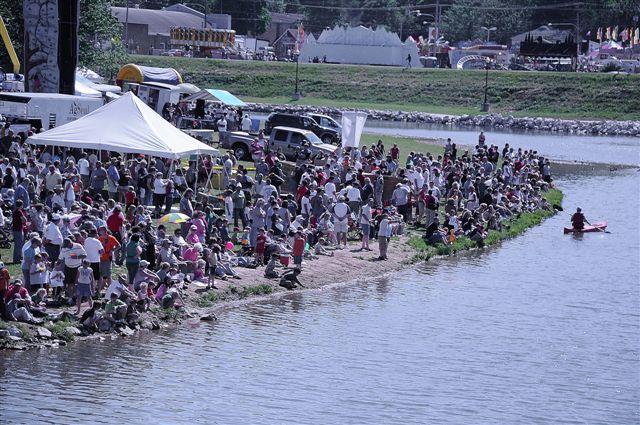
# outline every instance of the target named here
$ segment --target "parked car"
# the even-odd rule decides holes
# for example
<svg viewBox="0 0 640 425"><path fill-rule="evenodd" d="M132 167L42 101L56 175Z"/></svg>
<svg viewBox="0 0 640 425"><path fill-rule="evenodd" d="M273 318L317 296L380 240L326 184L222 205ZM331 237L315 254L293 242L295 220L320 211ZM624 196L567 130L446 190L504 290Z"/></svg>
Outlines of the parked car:
<svg viewBox="0 0 640 425"><path fill-rule="evenodd" d="M217 119L209 120L205 119L201 119L190 117L181 116L177 118L176 127L182 130L189 129L200 129L217 131Z"/></svg>
<svg viewBox="0 0 640 425"><path fill-rule="evenodd" d="M325 143L311 131L298 128L279 126L273 128L269 135L267 147L269 150L278 152L286 158L291 160L295 158L297 152L307 143L313 156L324 155L329 155L337 149L337 146ZM251 158L250 153L250 148L255 136L246 132L236 131L236 132L226 132L220 144L221 148L233 150L235 156L240 160L247 160Z"/></svg>
<svg viewBox="0 0 640 425"><path fill-rule="evenodd" d="M341 124L331 117L326 115L318 114L308 114L312 118L322 127L330 128L335 129L339 136L340 134L341 136L342 128Z"/></svg>
<svg viewBox="0 0 640 425"><path fill-rule="evenodd" d="M326 144L336 143L340 140L341 130L331 127L325 127L321 125L308 115L302 115L279 113L271 113L268 117L265 123L265 134L269 134L274 127L279 126L293 127L294 128L309 130L315 134Z"/></svg>

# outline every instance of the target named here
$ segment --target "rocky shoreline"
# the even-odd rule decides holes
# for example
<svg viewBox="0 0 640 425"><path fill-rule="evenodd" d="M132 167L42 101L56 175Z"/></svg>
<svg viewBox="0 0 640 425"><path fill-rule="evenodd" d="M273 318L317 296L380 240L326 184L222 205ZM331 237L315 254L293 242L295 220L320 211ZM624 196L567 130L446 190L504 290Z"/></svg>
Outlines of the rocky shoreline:
<svg viewBox="0 0 640 425"><path fill-rule="evenodd" d="M508 129L551 132L584 135L623 136L633 136L640 137L640 121L590 120L571 120L551 118L517 117L499 114L473 115L454 115L432 114L424 112L413 112L352 108L327 107L303 105L250 103L248 108L252 111L262 113L278 112L293 113L315 113L333 116L340 116L343 111L358 111L368 113L369 119L386 121L476 127L482 129Z"/></svg>

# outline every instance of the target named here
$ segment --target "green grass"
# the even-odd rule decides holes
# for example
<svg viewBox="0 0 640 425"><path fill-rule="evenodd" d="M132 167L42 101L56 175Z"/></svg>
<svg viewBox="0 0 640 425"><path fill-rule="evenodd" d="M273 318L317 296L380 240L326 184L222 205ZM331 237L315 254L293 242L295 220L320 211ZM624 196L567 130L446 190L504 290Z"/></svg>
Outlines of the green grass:
<svg viewBox="0 0 640 425"><path fill-rule="evenodd" d="M463 236L458 238L454 244L448 245L437 244L437 246L427 245L422 236L422 233L415 230L410 230L411 234L408 243L416 252L409 262L427 261L434 256L450 255L478 247L477 243ZM539 224L545 219L555 214L555 210L544 210L540 209L531 213L523 213L518 217L503 221L503 231L490 230L484 244L486 246L491 246L496 244L501 241L520 235L527 229ZM557 189L551 189L544 195L550 205L562 205L563 193Z"/></svg>
<svg viewBox="0 0 640 425"><path fill-rule="evenodd" d="M71 326L76 327L80 324L74 321L68 321L64 320L66 321L61 321L55 322L50 326L46 327L52 332L52 337L55 339L61 339L66 341L70 341L74 340L75 336L67 332L66 333L66 328Z"/></svg>
<svg viewBox="0 0 640 425"><path fill-rule="evenodd" d="M265 283L253 286L245 287L238 287L232 286L227 288L223 291L210 290L204 293L198 298L196 302L198 306L204 308L213 306L216 302L223 301L233 298L237 298L242 299L254 296L267 295L273 292L273 287Z"/></svg>
<svg viewBox="0 0 640 425"><path fill-rule="evenodd" d="M484 96L485 71L416 69L404 73L399 67L316 64L300 63L299 86L303 95L302 104L416 111L450 114L464 114L477 113ZM611 119L640 119L640 103L631 100L640 98L640 75L616 75L597 73L572 73L489 71L488 97L492 111L522 116L537 116L586 119L594 118ZM184 80L204 88L222 88L248 100L284 103L290 102L290 96L294 89L295 64L279 62L239 61L168 57L130 56L131 62L143 65L176 68L182 75Z"/></svg>

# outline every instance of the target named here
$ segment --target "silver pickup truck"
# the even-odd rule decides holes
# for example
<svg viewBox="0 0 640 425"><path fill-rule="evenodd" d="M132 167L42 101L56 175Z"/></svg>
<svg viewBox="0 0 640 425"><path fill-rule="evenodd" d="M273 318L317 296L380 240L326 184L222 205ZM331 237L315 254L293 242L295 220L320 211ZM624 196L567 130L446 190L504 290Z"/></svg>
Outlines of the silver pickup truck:
<svg viewBox="0 0 640 425"><path fill-rule="evenodd" d="M267 149L273 151L277 152L290 160L295 160L296 152L302 148L305 142L309 144L309 147L313 156L324 155L329 155L337 149L337 146L324 143L311 131L289 127L282 127L278 126L273 128L269 136ZM256 136L245 132L238 131L225 133L220 144L220 148L233 150L235 156L241 160L250 160L251 144Z"/></svg>

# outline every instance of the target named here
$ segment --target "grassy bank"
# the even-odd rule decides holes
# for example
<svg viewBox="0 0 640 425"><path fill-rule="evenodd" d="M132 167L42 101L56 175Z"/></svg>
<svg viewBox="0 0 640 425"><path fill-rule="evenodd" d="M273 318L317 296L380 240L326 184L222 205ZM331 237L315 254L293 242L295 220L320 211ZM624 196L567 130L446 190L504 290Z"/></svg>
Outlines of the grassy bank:
<svg viewBox="0 0 640 425"><path fill-rule="evenodd" d="M492 230L488 232L488 236L484 243L485 246L491 246L501 241L515 237L521 234L528 229L539 224L545 219L555 214L555 210L544 210L540 209L530 213L524 213L503 222L503 231ZM410 229L411 235L409 240L409 244L416 252L410 262L426 261L436 255L451 255L463 251L478 247L477 243L463 236L458 238L454 244L450 245L443 245L439 244L435 246L427 245L422 236L422 232L416 229ZM551 189L545 195L546 200L552 205L562 205L563 193L557 189Z"/></svg>
<svg viewBox="0 0 640 425"><path fill-rule="evenodd" d="M304 97L299 102L305 104L404 110L451 114L476 114L483 99L485 79L484 71L465 70L467 71L414 69L404 72L398 67L315 64L301 63L299 71L300 89ZM640 103L633 100L640 98L640 75L629 76L591 73L517 72L489 71L488 99L493 111L512 114L516 116L537 116L567 118L640 119ZM176 68L186 81L207 88L223 88L248 100L289 104L295 81L295 64L276 62L230 61L203 59L142 56L131 56L131 62L143 65Z"/></svg>

